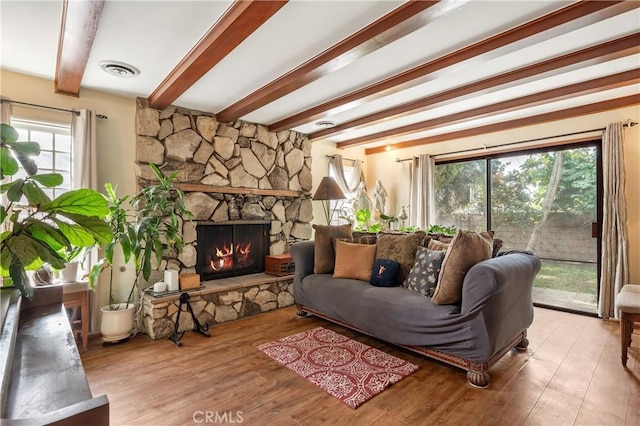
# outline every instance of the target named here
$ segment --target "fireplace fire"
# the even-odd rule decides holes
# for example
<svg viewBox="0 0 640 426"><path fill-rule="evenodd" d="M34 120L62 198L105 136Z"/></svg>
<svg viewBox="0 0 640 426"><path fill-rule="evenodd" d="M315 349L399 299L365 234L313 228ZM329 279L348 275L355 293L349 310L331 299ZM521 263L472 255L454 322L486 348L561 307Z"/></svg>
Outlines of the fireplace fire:
<svg viewBox="0 0 640 426"><path fill-rule="evenodd" d="M242 221L244 222L232 223L226 222L221 224L206 222L197 224L197 258L196 271L206 280L253 273L264 272L264 260L268 252L270 223L266 222Z"/></svg>

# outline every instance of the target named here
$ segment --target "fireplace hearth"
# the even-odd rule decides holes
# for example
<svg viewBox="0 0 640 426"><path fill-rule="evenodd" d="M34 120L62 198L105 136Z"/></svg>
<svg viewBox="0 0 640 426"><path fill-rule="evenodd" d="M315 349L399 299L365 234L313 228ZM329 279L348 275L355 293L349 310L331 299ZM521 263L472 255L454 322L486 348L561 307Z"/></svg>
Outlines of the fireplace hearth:
<svg viewBox="0 0 640 426"><path fill-rule="evenodd" d="M269 254L269 247L270 221L238 221L217 223L216 222L197 222L197 255L196 272L200 274L203 280L208 280L264 272L265 268L265 256Z"/></svg>

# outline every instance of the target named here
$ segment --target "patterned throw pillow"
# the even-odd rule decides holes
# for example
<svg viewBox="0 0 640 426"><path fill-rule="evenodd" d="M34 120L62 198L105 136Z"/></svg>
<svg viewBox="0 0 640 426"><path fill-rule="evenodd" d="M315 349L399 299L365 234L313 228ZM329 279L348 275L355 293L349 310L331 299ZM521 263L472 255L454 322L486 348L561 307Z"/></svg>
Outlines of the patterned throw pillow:
<svg viewBox="0 0 640 426"><path fill-rule="evenodd" d="M399 263L400 267L396 279L398 286L402 284L406 278L415 261L415 256L417 248L423 240L426 235L425 231L418 231L410 234L398 233L393 233L379 232L377 239L377 244L376 259L386 259L393 260Z"/></svg>
<svg viewBox="0 0 640 426"><path fill-rule="evenodd" d="M418 247L414 265L404 283L404 286L421 294L427 296L431 296L437 284L443 260L446 252L441 250L432 250L422 247Z"/></svg>
<svg viewBox="0 0 640 426"><path fill-rule="evenodd" d="M493 239L494 231L489 231L480 233L460 230L451 242L442 264L440 276L432 298L433 304L451 304L458 303L462 297L462 286L465 275L476 263L491 258L493 247Z"/></svg>
<svg viewBox="0 0 640 426"><path fill-rule="evenodd" d="M399 269L399 263L388 259L377 259L374 264L370 279L370 283L375 286L384 287L391 287L398 286L396 279L396 275Z"/></svg>
<svg viewBox="0 0 640 426"><path fill-rule="evenodd" d="M335 253L333 239L342 237L347 238L352 238L351 225L332 226L326 225L315 225L314 223L313 227L315 231L314 256L314 274L324 274L333 272L335 263Z"/></svg>
<svg viewBox="0 0 640 426"><path fill-rule="evenodd" d="M498 254L503 245L503 240L496 238L494 238L493 243L493 248L492 257L497 257Z"/></svg>
<svg viewBox="0 0 640 426"><path fill-rule="evenodd" d="M333 278L347 278L365 281L369 281L371 276L375 258L376 246L365 244L354 244L338 240L336 244L336 258Z"/></svg>

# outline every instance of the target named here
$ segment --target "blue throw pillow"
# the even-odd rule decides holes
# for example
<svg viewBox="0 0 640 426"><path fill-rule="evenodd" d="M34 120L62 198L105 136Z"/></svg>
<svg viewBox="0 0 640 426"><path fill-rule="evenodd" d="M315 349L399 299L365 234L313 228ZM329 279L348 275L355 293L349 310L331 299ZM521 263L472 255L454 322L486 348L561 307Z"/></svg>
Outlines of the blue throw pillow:
<svg viewBox="0 0 640 426"><path fill-rule="evenodd" d="M400 265L398 262L387 259L377 259L374 264L370 281L371 284L375 286L386 287L393 287L399 285L396 279L396 275L399 269Z"/></svg>

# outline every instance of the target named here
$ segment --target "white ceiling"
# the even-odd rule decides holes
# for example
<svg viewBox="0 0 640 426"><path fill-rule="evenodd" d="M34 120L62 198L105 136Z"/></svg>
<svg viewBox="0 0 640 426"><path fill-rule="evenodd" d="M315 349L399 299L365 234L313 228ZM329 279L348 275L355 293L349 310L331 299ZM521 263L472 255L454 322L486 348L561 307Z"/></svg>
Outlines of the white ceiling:
<svg viewBox="0 0 640 426"><path fill-rule="evenodd" d="M403 3L399 1L294 1L287 4L177 99L173 103L180 106L217 113L388 13ZM227 9L233 1L121 1L107 0L103 9L81 87L133 97L148 97ZM480 1L448 0L440 3L441 16L419 29L242 117L246 120L267 125L314 106L412 68L554 11L571 3L564 1ZM323 119L340 123L433 94L640 31L640 9L636 8L624 13L576 28L568 25L566 31L541 32L522 42L516 42L433 73L423 83L359 105L346 105L339 111L324 114ZM54 80L62 1L0 1L1 68ZM327 137L331 141L338 142L531 94L621 72L640 68L640 55L636 53L554 76L529 80L400 118L392 118L376 124ZM640 93L639 84L630 84L623 87L472 119L363 145L371 147L542 113ZM141 73L137 78L123 79L106 74L97 64L104 60L122 61L139 68ZM305 134L319 130L314 119L295 128Z"/></svg>

